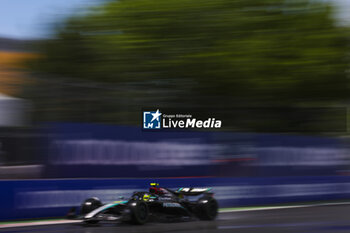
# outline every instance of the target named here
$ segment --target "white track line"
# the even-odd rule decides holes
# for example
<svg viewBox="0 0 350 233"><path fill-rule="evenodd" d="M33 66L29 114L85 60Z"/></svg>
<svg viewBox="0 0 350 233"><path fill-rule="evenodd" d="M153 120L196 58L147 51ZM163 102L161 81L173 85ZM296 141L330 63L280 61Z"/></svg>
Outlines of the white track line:
<svg viewBox="0 0 350 233"><path fill-rule="evenodd" d="M81 220L49 220L45 221L30 222L16 223L0 224L0 229L3 228L21 227L33 226L48 225L59 224L63 224L74 223L81 222Z"/></svg>
<svg viewBox="0 0 350 233"><path fill-rule="evenodd" d="M239 212L255 211L264 210L273 210L284 209L299 208L316 207L327 206L346 205L350 205L350 202L340 202L338 203L324 203L316 204L300 205L284 206L266 207L254 207L250 208L248 207L245 209L224 209L218 212L220 212L220 213Z"/></svg>

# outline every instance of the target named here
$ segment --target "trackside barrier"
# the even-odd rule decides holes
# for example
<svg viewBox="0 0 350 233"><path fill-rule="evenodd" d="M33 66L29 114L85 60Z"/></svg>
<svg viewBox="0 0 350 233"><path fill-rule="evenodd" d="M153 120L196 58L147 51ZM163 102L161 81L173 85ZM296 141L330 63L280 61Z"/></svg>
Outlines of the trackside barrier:
<svg viewBox="0 0 350 233"><path fill-rule="evenodd" d="M45 162L43 177L48 178L124 178L129 177L138 178L142 177L207 176L235 177L306 176L327 176L338 175L340 171L348 169L349 165L349 149L344 142L344 139L327 137L292 135L225 132L166 131L144 131L139 127L82 123L54 123L45 125L46 135L50 135L47 140L40 145L47 145L47 151L43 152Z"/></svg>
<svg viewBox="0 0 350 233"><path fill-rule="evenodd" d="M98 196L103 202L116 201L121 195L127 198L135 191L147 190L150 182L159 182L162 186L171 188L184 187L212 187L219 202L220 207L229 207L259 205L309 201L329 200L346 199L350 198L350 177L344 176L311 176L307 177L259 178L175 178L149 179L79 179L45 180L32 180L0 181L1 192L0 207L1 205L0 220L8 220L32 218L39 218L64 216L71 207L78 207L84 199L93 196Z"/></svg>

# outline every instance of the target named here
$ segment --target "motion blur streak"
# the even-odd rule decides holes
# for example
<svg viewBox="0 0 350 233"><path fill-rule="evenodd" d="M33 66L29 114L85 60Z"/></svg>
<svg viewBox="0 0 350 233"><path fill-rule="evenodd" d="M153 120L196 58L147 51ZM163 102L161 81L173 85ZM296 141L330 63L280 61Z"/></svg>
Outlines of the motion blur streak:
<svg viewBox="0 0 350 233"><path fill-rule="evenodd" d="M30 61L27 66L33 73L34 85L27 86L27 97L35 101L38 107L35 111L37 120L98 122L139 125L140 108L152 106L194 110L199 108L203 115L214 113L228 130L269 131L289 130L318 132L325 125L330 126L328 132L334 130L343 117L340 113L326 112L315 114L312 119L285 112L279 108L301 107L308 113L308 108L323 107L343 107L348 97L347 75L349 43L347 25L337 23L334 17L336 10L333 5L324 1L298 0L285 1L281 0L220 0L216 1L202 0L197 1L185 0L136 0L132 1L102 1L101 6L90 8L83 14L70 17L57 29L54 39L40 42L37 52L44 55ZM253 112L240 114L234 111L237 107L256 108Z"/></svg>
<svg viewBox="0 0 350 233"><path fill-rule="evenodd" d="M172 188L185 187L211 187L221 207L280 205L286 203L350 200L350 144L348 131L350 34L349 25L339 17L338 9L331 1L313 0L114 0L85 1L76 11L68 13L55 6L50 9L54 23L48 21L39 12L40 25L51 37L34 40L21 40L14 38L0 38L0 221L36 218L62 217L73 207L79 207L84 199L97 195L103 202L114 201L121 196L128 197L134 191L147 190L149 182L159 182L161 186ZM328 207L246 214L225 214L226 220L220 219L216 222L180 223L174 232L198 231L219 232L238 230L252 232L333 232L339 230L349 231L348 206ZM142 130L143 111L158 111L155 119L161 117L160 112L189 115L198 120L215 119L223 123L221 128L180 129ZM96 232L102 229L71 225L50 228L22 229L26 231L59 232ZM167 232L170 228L152 223L144 228L132 228L106 227L106 233L123 229L127 232ZM8 8L9 14L18 16L34 8L26 4L39 4L43 1L21 1L21 6ZM13 5L14 0L0 0L0 10Z"/></svg>
<svg viewBox="0 0 350 233"><path fill-rule="evenodd" d="M350 183L338 183L334 184L330 183L325 183L323 184L297 184L293 185L289 184L283 185L249 185L241 187L215 186L213 187L215 191L215 197L220 201L224 200L260 198L277 197L314 196L332 194L350 194ZM131 196L134 190L130 189L109 189L101 190L95 189L93 190L67 190L61 191L57 190L53 191L39 191L19 192L16 196L17 208L21 209L65 207L79 206L84 199L94 196L98 197L105 202L112 202L119 196Z"/></svg>
<svg viewBox="0 0 350 233"><path fill-rule="evenodd" d="M220 214L217 221L213 222L206 221L202 222L149 223L141 227L136 226L109 224L100 224L88 227L83 227L79 223L63 225L65 224L46 226L38 226L15 228L11 228L3 229L4 232L14 233L19 232L27 233L35 231L39 231L45 233L64 232L73 233L95 233L103 231L107 233L120 232L132 233L145 232L172 232L176 233L185 232L191 232L195 233L202 232L218 233L229 232L252 233L309 232L322 232L327 233L342 232L346 232L350 229L348 212L349 206L346 205L342 206L334 206L275 210L255 211L240 213L228 213Z"/></svg>
<svg viewBox="0 0 350 233"><path fill-rule="evenodd" d="M171 166L209 164L211 162L210 155L214 156L213 154L216 148L215 146L203 145L187 143L165 142L135 142L104 140L62 140L60 141L53 141L51 147L51 151L57 151L57 155L53 158L50 158L50 162L54 164L88 164L95 165L99 164L110 165L114 164L123 165L137 164L138 165L166 165ZM65 155L70 152L70 157Z"/></svg>

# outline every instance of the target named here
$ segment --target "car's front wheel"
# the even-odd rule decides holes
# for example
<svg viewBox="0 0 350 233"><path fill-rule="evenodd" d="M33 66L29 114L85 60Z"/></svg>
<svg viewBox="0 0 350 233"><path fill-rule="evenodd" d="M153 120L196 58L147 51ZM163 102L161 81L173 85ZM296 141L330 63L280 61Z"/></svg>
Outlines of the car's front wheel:
<svg viewBox="0 0 350 233"><path fill-rule="evenodd" d="M100 200L98 198L94 197L86 199L83 203L82 203L80 211L80 214L84 215L88 213L89 213L95 209L96 209L103 205L102 204Z"/></svg>
<svg viewBox="0 0 350 233"><path fill-rule="evenodd" d="M131 222L134 224L141 225L145 224L148 220L149 214L149 209L147 204L143 201L131 201L130 203L129 201L129 205L131 216Z"/></svg>

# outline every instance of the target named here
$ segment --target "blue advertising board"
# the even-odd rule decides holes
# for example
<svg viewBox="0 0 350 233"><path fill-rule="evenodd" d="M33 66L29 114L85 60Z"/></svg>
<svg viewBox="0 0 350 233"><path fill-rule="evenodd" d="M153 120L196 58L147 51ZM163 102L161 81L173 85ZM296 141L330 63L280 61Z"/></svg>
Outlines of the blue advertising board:
<svg viewBox="0 0 350 233"><path fill-rule="evenodd" d="M100 178L117 177L178 177L201 176L233 176L237 177L284 176L329 175L337 175L339 171L348 166L347 151L340 139L323 137L294 135L215 132L165 131L151 131L143 130L139 127L120 126L99 124L66 123L47 124L48 135L52 135L49 140L44 177L49 178L83 178L96 177Z"/></svg>

